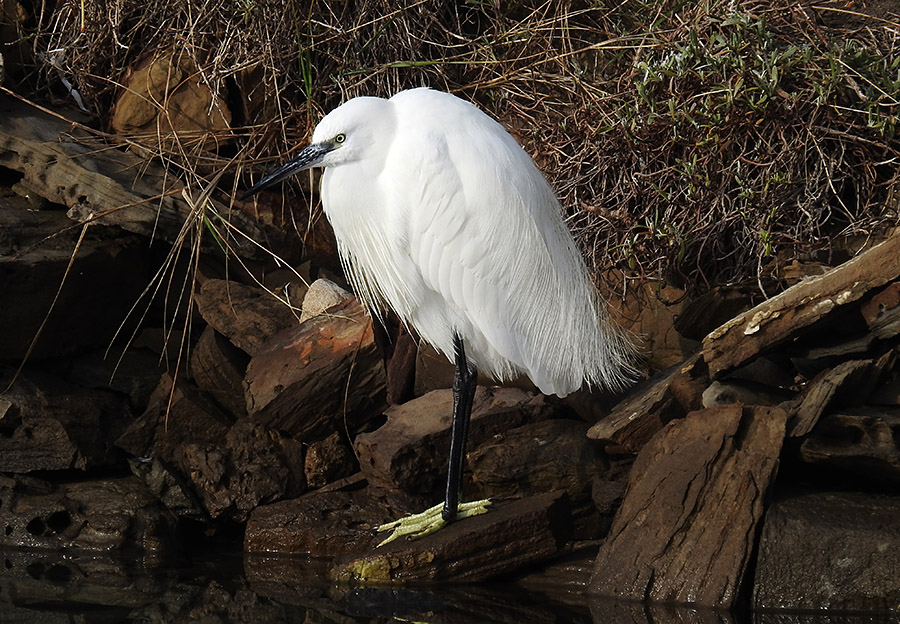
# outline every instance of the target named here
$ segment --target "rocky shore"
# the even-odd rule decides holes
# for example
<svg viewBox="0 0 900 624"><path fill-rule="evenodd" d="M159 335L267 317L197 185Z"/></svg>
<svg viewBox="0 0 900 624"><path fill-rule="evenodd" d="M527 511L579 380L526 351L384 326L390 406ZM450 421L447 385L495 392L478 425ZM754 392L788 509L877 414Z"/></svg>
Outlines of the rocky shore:
<svg viewBox="0 0 900 624"><path fill-rule="evenodd" d="M605 598L729 608L900 612L900 234L864 240L846 261L798 266L782 292L757 303L751 290L722 285L698 300L627 309L621 314L644 337L652 375L619 397L578 395L559 402L524 387L480 387L475 397L464 497L494 499L491 513L461 521L423 540L378 546L377 525L438 501L449 435L451 368L401 328L374 324L346 289L325 242L309 254L286 232L215 192L207 201L248 237L233 237L227 255L213 237L197 238L197 256L170 254L196 215L194 195L164 171L123 149L100 149L73 124L5 96L0 101L0 388L0 558L0 595L19 595L32 570L27 550L118 555L151 567L207 545L250 553L243 570L250 582L272 587L298 579L311 556L320 562L318 577L340 585L445 583L515 578L527 587L560 586L597 600L594 617L605 617ZM64 585L85 578L71 561L40 569ZM284 261L277 264L251 241L263 243ZM171 267L168 279L154 282L161 265Z"/></svg>

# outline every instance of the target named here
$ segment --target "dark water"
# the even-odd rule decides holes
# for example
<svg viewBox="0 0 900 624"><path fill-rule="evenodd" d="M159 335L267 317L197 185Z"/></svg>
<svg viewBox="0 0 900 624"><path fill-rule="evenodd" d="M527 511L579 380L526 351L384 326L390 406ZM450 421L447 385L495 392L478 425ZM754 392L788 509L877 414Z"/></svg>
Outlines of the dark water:
<svg viewBox="0 0 900 624"><path fill-rule="evenodd" d="M893 615L844 615L772 613L738 616L722 612L646 605L587 599L578 589L547 585L527 588L512 584L457 585L428 588L350 588L326 582L324 566L313 561L244 556L210 557L175 565L144 559L130 559L83 553L66 555L45 552L9 550L0 553L0 623L103 623L114 622L157 623L169 622L224 623L290 622L298 624L376 622L491 623L513 624L546 623L680 624L795 624L855 624L900 621Z"/></svg>

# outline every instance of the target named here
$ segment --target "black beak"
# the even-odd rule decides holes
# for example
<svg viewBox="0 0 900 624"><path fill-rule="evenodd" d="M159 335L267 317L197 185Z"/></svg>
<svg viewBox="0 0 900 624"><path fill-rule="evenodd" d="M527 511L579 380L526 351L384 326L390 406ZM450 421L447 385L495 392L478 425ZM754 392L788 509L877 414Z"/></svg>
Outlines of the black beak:
<svg viewBox="0 0 900 624"><path fill-rule="evenodd" d="M307 146L294 158L261 179L252 187L244 192L238 199L242 201L262 190L268 188L298 172L316 167L324 156L335 148L331 143L322 143Z"/></svg>

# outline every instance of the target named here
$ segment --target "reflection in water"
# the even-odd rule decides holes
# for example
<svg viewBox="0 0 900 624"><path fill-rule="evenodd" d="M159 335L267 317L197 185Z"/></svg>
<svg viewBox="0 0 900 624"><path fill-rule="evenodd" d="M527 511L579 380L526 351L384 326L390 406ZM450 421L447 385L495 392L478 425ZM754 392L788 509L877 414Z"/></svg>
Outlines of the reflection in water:
<svg viewBox="0 0 900 624"><path fill-rule="evenodd" d="M326 566L313 561L267 557L219 557L176 567L145 559L126 559L86 553L70 554L11 550L0 551L0 623L140 622L148 624L178 622L228 623L283 622L305 623L403 622L524 624L533 623L674 624L736 624L727 613L590 599L575 590L547 585L543 587L491 584L446 586L423 588L353 588L326 583ZM757 614L753 624L870 624L888 619Z"/></svg>

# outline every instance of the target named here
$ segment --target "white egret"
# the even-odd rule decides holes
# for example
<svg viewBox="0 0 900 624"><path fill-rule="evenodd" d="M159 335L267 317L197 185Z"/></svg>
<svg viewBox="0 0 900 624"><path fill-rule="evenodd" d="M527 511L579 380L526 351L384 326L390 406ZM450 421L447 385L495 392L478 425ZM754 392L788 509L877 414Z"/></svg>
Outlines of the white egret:
<svg viewBox="0 0 900 624"><path fill-rule="evenodd" d="M631 376L631 345L611 323L566 224L553 190L525 151L503 127L472 104L447 93L419 88L400 92L389 99L362 97L351 99L324 117L314 130L311 144L244 194L244 198L303 170L322 166L321 196L325 213L333 227L344 268L355 291L376 318L389 309L456 365L449 465L445 501L424 513L381 527L395 529L389 540L405 533L417 538L458 517L484 512L487 501L460 505L460 486L468 423L479 370L500 381L526 374L542 393L565 396L585 384L620 389Z"/></svg>

